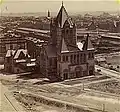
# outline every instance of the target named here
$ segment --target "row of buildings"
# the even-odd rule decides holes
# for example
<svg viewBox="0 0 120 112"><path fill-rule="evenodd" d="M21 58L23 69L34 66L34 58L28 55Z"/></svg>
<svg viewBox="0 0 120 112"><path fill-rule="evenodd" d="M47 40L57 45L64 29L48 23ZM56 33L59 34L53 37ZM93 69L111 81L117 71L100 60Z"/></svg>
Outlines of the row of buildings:
<svg viewBox="0 0 120 112"><path fill-rule="evenodd" d="M94 73L94 48L90 40L89 34L85 39L85 41L77 43L76 29L76 25L68 15L68 14L65 8L62 3L62 5L58 14L56 18L51 18L50 27L50 38L47 43L45 42L41 43L41 42L36 44L38 48L38 50L34 50L38 53L33 52L31 44L28 42L32 42L29 40L31 39L34 44L33 39L26 37L23 39L25 39L27 44L25 45L28 46L24 49L16 49L15 51L11 49L6 51L8 52L7 53L5 57L5 70L9 72L18 73L22 72L27 71L35 70L42 74L51 79L61 80L65 80L71 78L77 78L85 76L93 75ZM29 52L30 50L31 54ZM31 55L34 54L33 56Z"/></svg>

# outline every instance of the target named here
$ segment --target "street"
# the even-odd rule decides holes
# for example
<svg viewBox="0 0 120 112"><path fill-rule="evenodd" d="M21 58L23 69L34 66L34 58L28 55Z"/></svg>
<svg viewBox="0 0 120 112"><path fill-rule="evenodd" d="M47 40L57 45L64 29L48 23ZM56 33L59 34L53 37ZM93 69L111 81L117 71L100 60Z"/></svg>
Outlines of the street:
<svg viewBox="0 0 120 112"><path fill-rule="evenodd" d="M15 108L14 107L9 100L9 98L8 100L5 94L7 92L8 92L7 88L3 85L2 84L0 81L0 91L1 89L0 96L1 96L0 99L0 111L3 112L16 112Z"/></svg>
<svg viewBox="0 0 120 112"><path fill-rule="evenodd" d="M100 74L101 72L104 76L105 75L116 78L116 79L120 79L120 73L109 69L107 69L103 67L101 67L97 65L95 65L95 69L98 70L96 69L101 69L101 70Z"/></svg>

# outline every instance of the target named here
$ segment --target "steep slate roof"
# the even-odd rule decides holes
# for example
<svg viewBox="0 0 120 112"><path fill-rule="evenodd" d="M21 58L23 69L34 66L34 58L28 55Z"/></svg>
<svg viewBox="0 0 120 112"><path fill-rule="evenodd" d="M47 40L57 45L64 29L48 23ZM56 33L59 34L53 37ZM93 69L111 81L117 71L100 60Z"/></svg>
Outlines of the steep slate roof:
<svg viewBox="0 0 120 112"><path fill-rule="evenodd" d="M64 39L63 37L62 42L61 53L69 52L66 44Z"/></svg>
<svg viewBox="0 0 120 112"><path fill-rule="evenodd" d="M9 57L10 57L15 54L15 50L8 50L6 54L6 58Z"/></svg>
<svg viewBox="0 0 120 112"><path fill-rule="evenodd" d="M64 28L63 27L66 22L71 26L69 27L73 27L74 24L73 23L71 19L72 18L69 18L68 14L64 6L63 7L63 2L62 5L56 19L57 24L60 28ZM60 49L59 49L61 53L65 53L66 52L78 50L78 48L76 46L70 45L66 42L64 38L63 37L60 45Z"/></svg>
<svg viewBox="0 0 120 112"><path fill-rule="evenodd" d="M21 51L26 57L28 54L27 50L23 49L18 49L20 50L17 50L14 56L14 59L18 59L20 55ZM29 55L28 57L30 57Z"/></svg>
<svg viewBox="0 0 120 112"><path fill-rule="evenodd" d="M78 51L79 49L77 46L68 44L67 47L69 51L69 52L74 51Z"/></svg>
<svg viewBox="0 0 120 112"><path fill-rule="evenodd" d="M73 24L71 20L69 17L67 12L64 6L63 7L63 2L60 10L58 14L56 19L57 23L59 26L59 27L63 28L65 21L67 20L71 27Z"/></svg>
<svg viewBox="0 0 120 112"><path fill-rule="evenodd" d="M94 50L94 48L89 37L89 35L87 35L87 37L83 46L83 50Z"/></svg>

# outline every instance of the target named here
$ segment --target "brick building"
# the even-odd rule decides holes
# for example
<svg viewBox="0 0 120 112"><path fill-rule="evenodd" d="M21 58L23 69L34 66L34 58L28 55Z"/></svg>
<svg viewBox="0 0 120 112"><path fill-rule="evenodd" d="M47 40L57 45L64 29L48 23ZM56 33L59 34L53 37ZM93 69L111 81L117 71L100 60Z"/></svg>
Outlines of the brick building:
<svg viewBox="0 0 120 112"><path fill-rule="evenodd" d="M35 67L35 63L36 59L31 58L28 53L26 49L20 49L16 50L8 50L5 57L4 66L5 71L9 73L21 73L34 71Z"/></svg>
<svg viewBox="0 0 120 112"><path fill-rule="evenodd" d="M37 57L37 65L42 73L51 79L59 79L64 80L72 78L77 78L85 76L93 75L94 73L94 50L93 45L92 45L88 34L84 42L85 43L77 43L76 29L76 25L73 23L71 18L69 17L67 12L65 8L62 3L62 5L58 14L56 18L52 19L51 18L50 31L51 39L49 40L49 44L47 45L43 45L41 50L40 52L40 56Z"/></svg>

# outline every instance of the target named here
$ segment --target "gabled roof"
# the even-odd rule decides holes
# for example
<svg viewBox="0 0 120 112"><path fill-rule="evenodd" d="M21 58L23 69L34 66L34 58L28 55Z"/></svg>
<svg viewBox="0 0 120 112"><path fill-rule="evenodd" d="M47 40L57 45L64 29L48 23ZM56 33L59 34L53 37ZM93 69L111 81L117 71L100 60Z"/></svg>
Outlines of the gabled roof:
<svg viewBox="0 0 120 112"><path fill-rule="evenodd" d="M21 53L23 53L26 57L28 55L29 58L30 56L28 54L27 50L23 49L18 49L20 50L17 50L14 56L14 59L18 59Z"/></svg>
<svg viewBox="0 0 120 112"><path fill-rule="evenodd" d="M6 54L6 58L10 57L15 54L15 50L8 50Z"/></svg>
<svg viewBox="0 0 120 112"><path fill-rule="evenodd" d="M65 21L67 20L71 27L73 24L70 18L69 17L67 12L64 6L63 7L63 3L62 5L56 19L57 21L58 26L62 28L63 28Z"/></svg>
<svg viewBox="0 0 120 112"><path fill-rule="evenodd" d="M71 18L68 18L67 20L71 28L72 26L73 28L73 23Z"/></svg>
<svg viewBox="0 0 120 112"><path fill-rule="evenodd" d="M117 27L117 23L118 22L114 21L114 27Z"/></svg>
<svg viewBox="0 0 120 112"><path fill-rule="evenodd" d="M94 48L89 37L89 35L87 35L87 37L83 46L83 50L94 50Z"/></svg>
<svg viewBox="0 0 120 112"><path fill-rule="evenodd" d="M69 52L66 44L64 38L62 40L61 53Z"/></svg>
<svg viewBox="0 0 120 112"><path fill-rule="evenodd" d="M60 10L57 16L57 21L59 26L60 24L61 29L62 28L65 22L68 18L68 15L66 10L63 5L62 5Z"/></svg>

